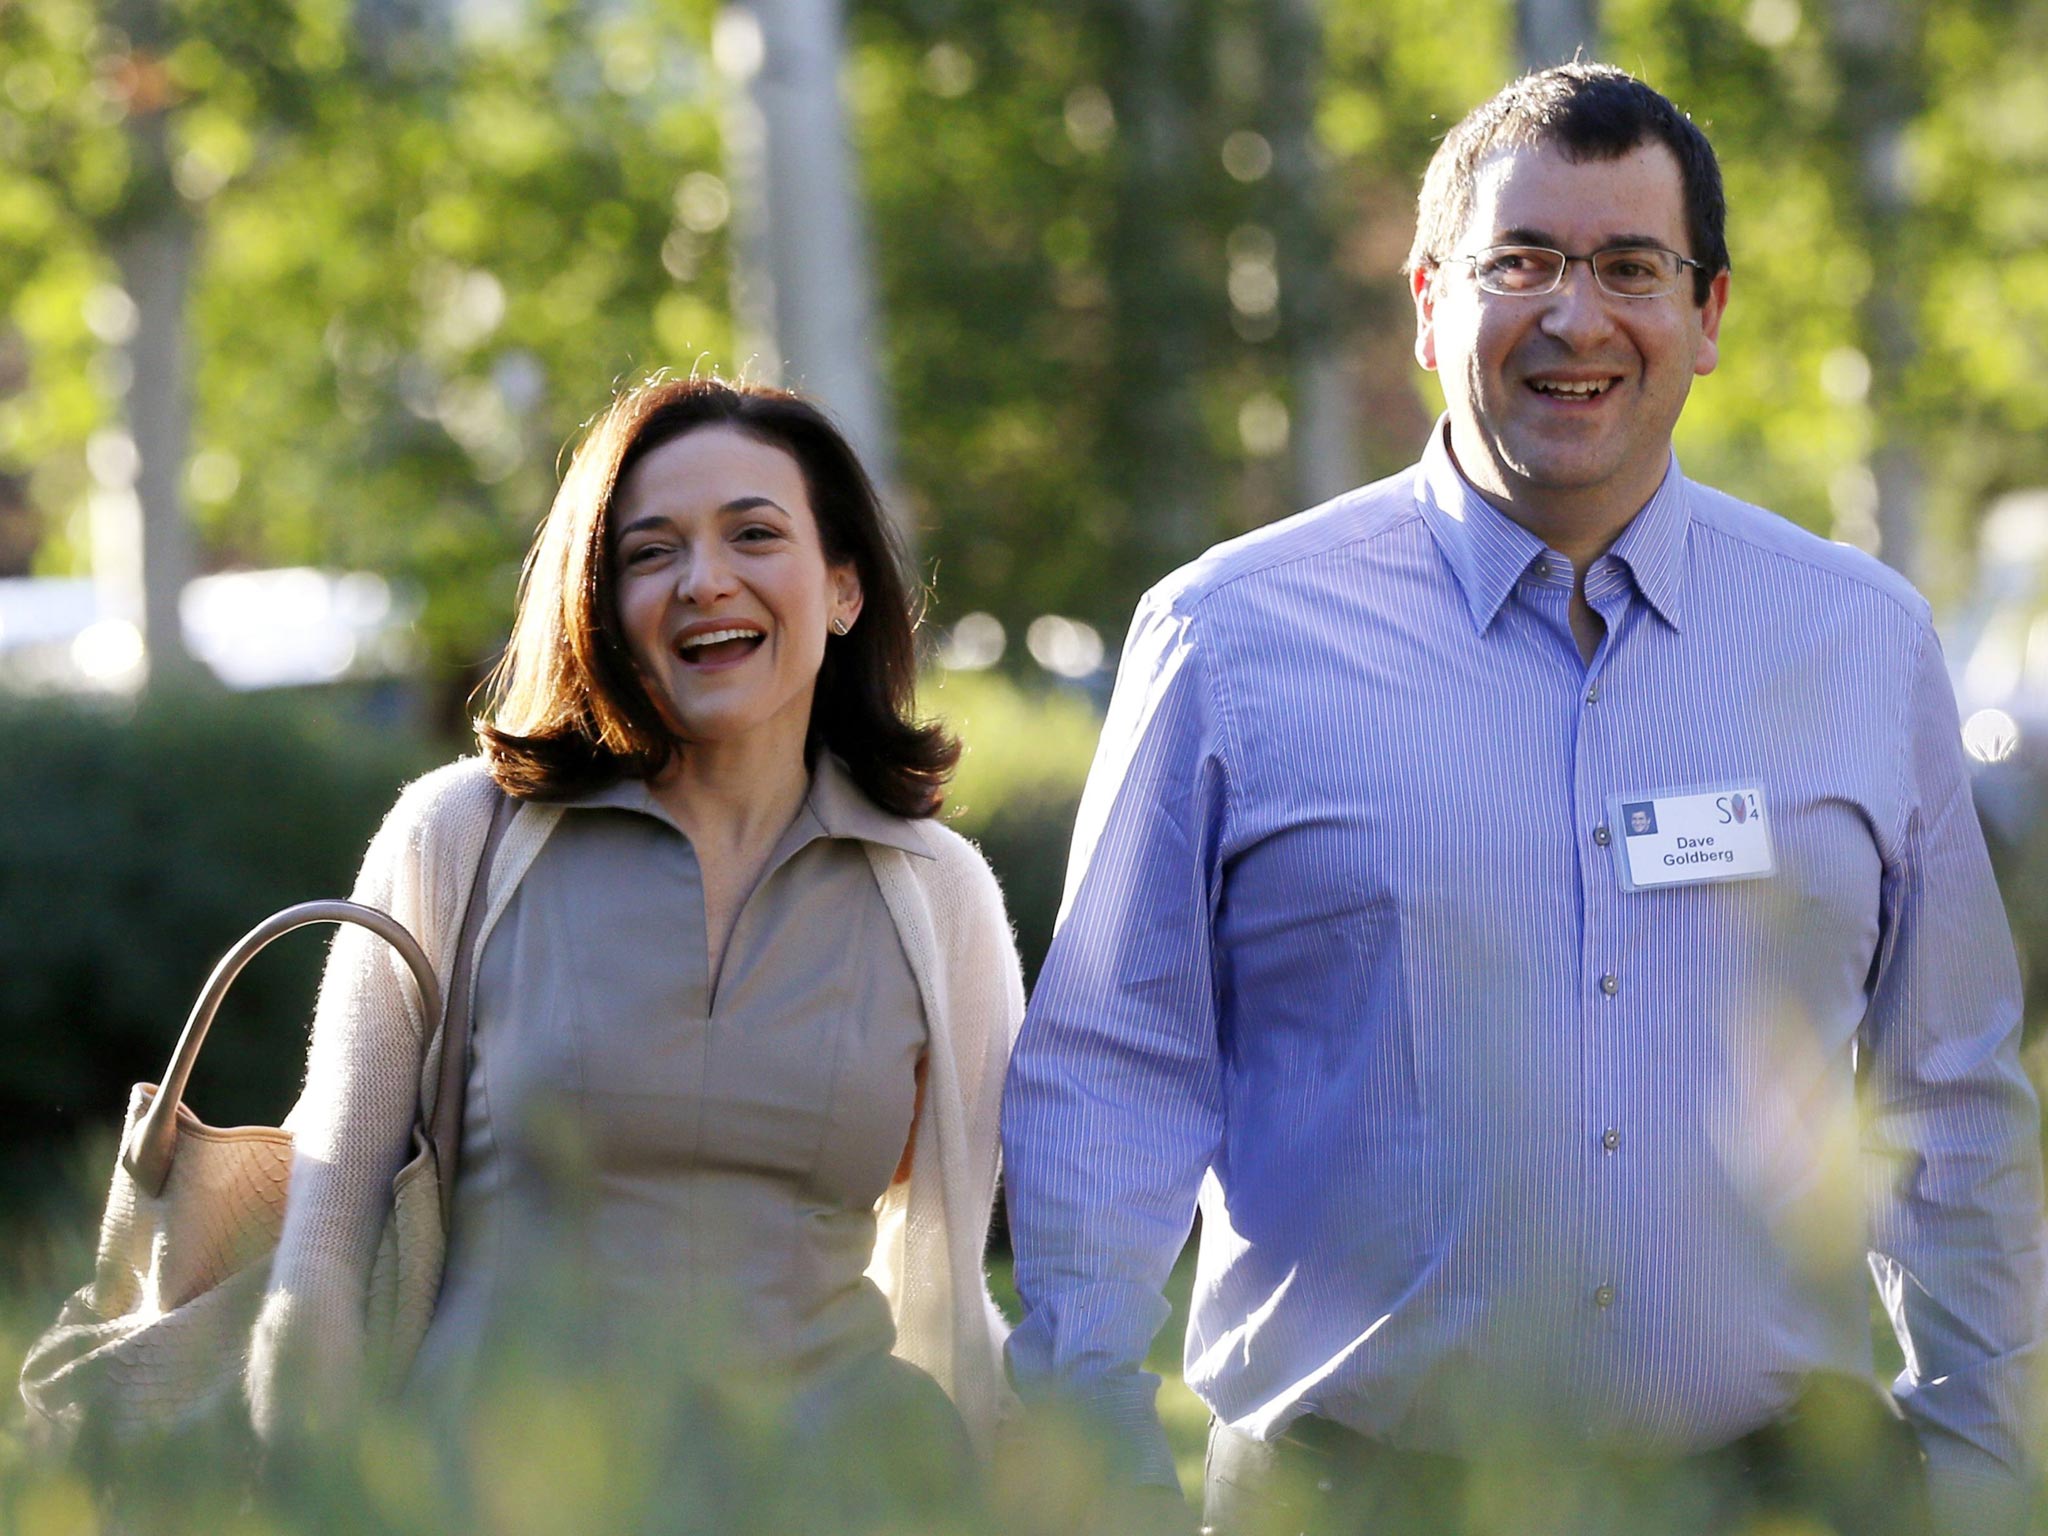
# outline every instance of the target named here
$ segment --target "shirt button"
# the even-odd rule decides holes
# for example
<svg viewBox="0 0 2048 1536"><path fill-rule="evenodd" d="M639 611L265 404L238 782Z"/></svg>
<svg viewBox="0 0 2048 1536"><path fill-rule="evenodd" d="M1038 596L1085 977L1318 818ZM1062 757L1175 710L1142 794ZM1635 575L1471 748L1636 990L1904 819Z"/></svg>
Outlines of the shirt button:
<svg viewBox="0 0 2048 1536"><path fill-rule="evenodd" d="M1602 976L1599 984L1602 992L1607 996L1611 997L1617 995L1619 988L1618 977L1612 973L1607 973Z"/></svg>
<svg viewBox="0 0 2048 1536"><path fill-rule="evenodd" d="M1585 703L1594 704L1598 702L1600 697L1600 685L1596 682L1588 688L1585 697Z"/></svg>
<svg viewBox="0 0 2048 1536"><path fill-rule="evenodd" d="M1604 823L1595 827L1593 831L1593 839L1598 846L1605 847L1609 845L1611 838L1609 829Z"/></svg>
<svg viewBox="0 0 2048 1536"><path fill-rule="evenodd" d="M1601 1137L1601 1145L1604 1150L1611 1153L1617 1150L1621 1140L1621 1135L1617 1128L1610 1127L1605 1130Z"/></svg>
<svg viewBox="0 0 2048 1536"><path fill-rule="evenodd" d="M1615 1299L1615 1288L1610 1284L1602 1284L1596 1288L1593 1294L1593 1300L1597 1308L1605 1309L1610 1308Z"/></svg>

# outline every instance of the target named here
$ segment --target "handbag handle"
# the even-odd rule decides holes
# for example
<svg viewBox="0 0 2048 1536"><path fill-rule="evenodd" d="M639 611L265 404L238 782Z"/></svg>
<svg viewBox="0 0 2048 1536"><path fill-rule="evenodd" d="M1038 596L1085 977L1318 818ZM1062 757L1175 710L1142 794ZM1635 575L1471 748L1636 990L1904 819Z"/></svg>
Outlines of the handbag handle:
<svg viewBox="0 0 2048 1536"><path fill-rule="evenodd" d="M218 962L191 1012L161 1086L122 1154L122 1164L146 1195L158 1195L168 1177L175 1150L177 1113L188 1081L208 1031L230 985L255 954L286 933L320 922L354 923L369 930L397 949L413 974L430 1028L442 1015L440 987L421 947L405 926L375 908L343 900L318 900L296 904L275 914L252 929Z"/></svg>

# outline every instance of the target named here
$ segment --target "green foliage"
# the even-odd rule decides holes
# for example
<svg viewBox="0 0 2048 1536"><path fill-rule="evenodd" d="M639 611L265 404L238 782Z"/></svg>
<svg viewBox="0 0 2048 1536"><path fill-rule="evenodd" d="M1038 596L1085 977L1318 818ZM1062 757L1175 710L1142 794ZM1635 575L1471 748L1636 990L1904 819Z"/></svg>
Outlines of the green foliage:
<svg viewBox="0 0 2048 1536"><path fill-rule="evenodd" d="M149 198L176 198L203 228L191 313L197 386L190 503L215 560L365 566L412 579L428 598L423 631L436 659L469 665L492 650L509 617L512 569L553 488L556 456L618 380L731 353L724 232L730 200L718 175L717 89L705 52L709 8L699 2L598 13L564 2L497 11L486 27L393 36L350 25L351 8L322 0L273 7L209 0L145 7L161 35L140 37L85 0L0 8L0 158L0 342L12 337L26 368L16 392L0 381L0 470L26 470L46 524L42 569L77 570L84 559L85 442L111 420L123 320L110 257L121 228ZM170 183L151 187L140 136L161 117Z"/></svg>
<svg viewBox="0 0 2048 1536"><path fill-rule="evenodd" d="M2019 835L2011 841L1994 835L1990 840L1991 854L2019 954L2024 996L2028 1005L2027 1036L2032 1043L2036 1084L2048 1091L2048 819L2042 816L2036 803ZM2048 787L2040 777L2028 784L2029 797L2036 802Z"/></svg>
<svg viewBox="0 0 2048 1536"><path fill-rule="evenodd" d="M950 790L949 805L962 831L976 835L992 815L1019 799L1046 800L1076 797L1094 749L1101 721L1089 698L1071 689L1027 689L998 673L940 670L927 676L920 694L920 707L945 721L964 743L963 756Z"/></svg>
<svg viewBox="0 0 2048 1536"><path fill-rule="evenodd" d="M488 653L509 619L510 572L553 489L557 453L618 382L665 363L727 353L722 184L717 181L713 88L700 37L660 11L595 25L578 7L549 6L438 56L433 75L382 80L368 93L331 98L314 132L276 138L261 184L220 214L200 292L202 447L233 466L238 489L204 512L215 539L269 558L361 565L410 576L429 596L425 633L436 654L468 660ZM274 316L261 347L232 345L253 304ZM695 202L682 194L691 176L705 179Z"/></svg>
<svg viewBox="0 0 2048 1536"><path fill-rule="evenodd" d="M1905 446L1920 458L1927 557L1920 575L1936 601L1960 595L1977 514L1999 492L2048 480L2040 370L2048 360L2048 289L2040 283L2048 173L2048 20L2039 7L1951 3L1893 8L1906 50L1878 61L1829 8L1733 0L1617 0L1603 12L1617 61L1637 69L1702 119L1727 171L1735 278L1718 373L1697 385L1677 440L1688 471L1825 533L1855 521L1873 454ZM1869 156L1887 151L1853 133L1879 92L1901 113L1892 155L1897 208L1871 207Z"/></svg>
<svg viewBox="0 0 2048 1536"><path fill-rule="evenodd" d="M872 7L861 13L854 96L885 297L889 375L897 394L901 455L914 518L938 574L942 617L986 607L1013 627L1048 609L1066 611L1116 543L1122 512L1105 484L1099 416L1104 330L1101 240L1110 213L1111 183L1101 154L1075 148L1064 124L1065 103L1078 93L1099 92L1099 49L1081 7L1010 7L990 25L966 6Z"/></svg>
<svg viewBox="0 0 2048 1536"><path fill-rule="evenodd" d="M778 1536L818 1530L862 1536L1128 1536L1124 1528L1090 1524L1090 1514L1110 1491L1102 1438L1055 1416L1014 1435L993 1475L983 1477L962 1461L959 1428L936 1402L921 1413L854 1403L821 1420L771 1373L690 1370L665 1349L611 1372L503 1370L480 1391L460 1431L416 1413L380 1412L318 1443L271 1454L262 1487L251 1497L241 1455L220 1440L131 1447L117 1459L126 1492L107 1497L95 1468L39 1459L20 1447L0 1448L0 1526L24 1536L67 1536L117 1530L262 1533L268 1536L580 1536L599 1531L651 1536Z"/></svg>
<svg viewBox="0 0 2048 1536"><path fill-rule="evenodd" d="M710 0L465 8L394 33L390 18L443 13L315 0L252 7L246 0L40 0L0 8L0 470L24 475L44 526L41 569L76 570L84 561L85 441L108 420L118 375L110 241L149 200L174 195L202 226L193 313L198 388L191 501L213 561L353 563L412 578L427 595L425 636L439 661L471 665L502 633L519 547L552 491L555 455L616 381L657 366L735 365L719 81L709 62ZM988 608L1014 629L1046 610L1120 627L1137 590L1209 541L1295 510L1303 495L1280 450L1245 431L1248 406L1301 413L1303 327L1335 345L1366 478L1412 460L1438 396L1409 360L1412 315L1401 273L1420 167L1448 124L1513 71L1511 6L1328 4L1305 50L1280 8L1223 0L1167 9L1048 0L993 9L963 0L858 0L846 75L869 200L906 495L939 578L940 617ZM1911 11L1898 152L1904 200L1873 229L1854 128L1869 68L1823 8L1776 0L1612 0L1601 8L1607 54L1664 87L1709 125L1727 166L1737 278L1718 374L1700 383L1678 437L1689 470L1827 532L1865 500L1872 453L1907 445L1922 464L1935 595L1950 591L1976 510L1993 492L2048 478L2047 360L2048 23L2040 6L1948 0ZM1230 172L1224 147L1247 132L1286 152L1285 87L1320 70L1306 160ZM1282 287L1271 323L1233 307L1233 271L1272 246ZM1889 297L1912 330L1904 353L1876 333ZM161 113L168 145L158 165L144 129Z"/></svg>
<svg viewBox="0 0 2048 1536"><path fill-rule="evenodd" d="M1101 723L1090 702L1072 691L1027 691L997 673L940 672L928 677L919 697L922 709L946 721L965 748L943 815L959 831L979 843L1002 884L1028 978L1035 976L1049 940L1064 883L1066 857L1076 808Z"/></svg>
<svg viewBox="0 0 2048 1536"><path fill-rule="evenodd" d="M51 1153L84 1129L117 1122L132 1081L157 1079L211 965L253 923L290 902L346 894L367 839L403 780L427 765L432 749L378 724L375 700L322 696L155 698L134 714L69 704L14 702L0 716L0 798L15 809L0 826L0 1012L0 1167L47 1178ZM316 935L284 942L252 966L230 996L192 1089L194 1110L215 1124L281 1116L300 1071L323 943Z"/></svg>
<svg viewBox="0 0 2048 1536"><path fill-rule="evenodd" d="M1241 312L1230 296L1240 266L1259 280L1291 270L1295 230L1320 248L1326 210L1294 207L1263 169L1243 182L1224 168L1231 135L1274 132L1269 101L1293 68L1285 11L1227 1L1180 7L1054 3L1004 9L995 19L962 0L879 0L857 7L854 109L877 240L905 478L938 582L942 618L983 608L1014 629L1051 610L1120 630L1138 590L1216 539L1297 510L1303 501L1279 445L1249 443L1240 422L1247 403L1288 403L1307 317L1292 286L1281 285L1274 314ZM1359 299L1347 291L1314 323L1352 329ZM1415 424L1407 452L1427 421L1398 362L1397 387ZM1359 7L1332 11L1333 28L1382 11ZM1373 275L1398 290L1391 259Z"/></svg>
<svg viewBox="0 0 2048 1536"><path fill-rule="evenodd" d="M841 1393L822 1415L772 1371L707 1367L706 1352L660 1346L603 1369L541 1369L528 1362L489 1368L459 1422L409 1411L376 1411L318 1440L273 1450L254 1495L242 1471L248 1459L231 1438L130 1447L111 1461L123 1492L107 1495L97 1462L67 1464L31 1455L19 1441L0 1434L0 1526L24 1536L124 1531L261 1533L265 1536L578 1536L597 1531L657 1536L778 1536L805 1530L876 1536L1121 1536L1146 1529L1107 1465L1108 1436L1078 1418L1046 1409L1011 1426L991 1468L969 1470L948 1450L959 1434L937 1403L876 1401L876 1394ZM1655 1536L1735 1527L1702 1519L1700 1501L1726 1498L1707 1466L1636 1461L1608 1466L1559 1455L1554 1425L1534 1422L1483 1447L1458 1479L1464 1497L1444 1500L1443 1536L1531 1536L1531 1532ZM1822 1486L1845 1508L1872 1474L1872 1451L1902 1431L1854 1389L1814 1405L1784 1432L1778 1494ZM1169 1374L1167 1414L1187 1488L1199 1487L1204 1416L1178 1412L1190 1398ZM1251 1532L1295 1533L1312 1490L1288 1482L1288 1494L1251 1513ZM1790 1517L1739 1521L1746 1532L1834 1529ZM1178 1323L1191 1271L1184 1259L1170 1283ZM1193 1529L1191 1510L1173 1528Z"/></svg>

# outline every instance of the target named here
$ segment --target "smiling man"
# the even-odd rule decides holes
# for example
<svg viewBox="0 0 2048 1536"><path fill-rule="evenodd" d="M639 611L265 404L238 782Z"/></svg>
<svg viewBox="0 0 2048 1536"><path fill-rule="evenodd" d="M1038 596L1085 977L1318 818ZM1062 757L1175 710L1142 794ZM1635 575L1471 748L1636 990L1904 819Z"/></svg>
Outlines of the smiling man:
<svg viewBox="0 0 2048 1536"><path fill-rule="evenodd" d="M1723 1531L1797 1512L1870 1536L1942 1527L1984 1534L2022 1522L2026 1399L2045 1294L2037 1104L2019 1061L2018 975L1962 765L1954 704L1925 602L1887 568L1682 476L1670 437L1694 380L1714 370L1730 288L1720 174L1706 138L1662 96L1615 69L1573 63L1514 83L1453 130L1428 169L1411 263L1419 360L1441 377L1447 408L1414 469L1213 551L1148 594L1134 623L1076 835L1065 910L1013 1063L1004 1116L1010 1218L1027 1314L1010 1347L1024 1393L1078 1399L1122 1442L1134 1482L1173 1483L1143 1359L1198 1197L1203 1223L1185 1375L1212 1411L1208 1515L1218 1532ZM1872 1276L1904 1349L1905 1370L1881 1387L1868 1326Z"/></svg>

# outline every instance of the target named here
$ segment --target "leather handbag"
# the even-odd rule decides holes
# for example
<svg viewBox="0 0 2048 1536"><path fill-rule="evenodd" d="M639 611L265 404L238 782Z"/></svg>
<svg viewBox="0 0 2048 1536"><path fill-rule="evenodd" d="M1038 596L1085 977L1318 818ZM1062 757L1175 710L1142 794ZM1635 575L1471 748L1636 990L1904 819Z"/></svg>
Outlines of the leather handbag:
<svg viewBox="0 0 2048 1536"><path fill-rule="evenodd" d="M394 946L412 973L425 1018L437 1021L423 1061L412 1154L396 1177L365 1304L372 1381L391 1392L401 1385L429 1323L440 1285L459 1136L471 1019L469 981L490 866L513 803L500 795L468 898L446 1008L432 968L414 936L388 914L350 901L313 901L286 908L252 929L216 966L192 1011L161 1084L133 1087L100 1231L93 1280L65 1302L54 1325L36 1341L21 1370L20 1391L44 1438L61 1445L81 1437L112 1444L247 1425L243 1380L251 1334L283 1225L293 1153L292 1133L285 1127L214 1127L200 1120L181 1100L213 1019L231 983L254 955L284 933L321 921L358 924Z"/></svg>

